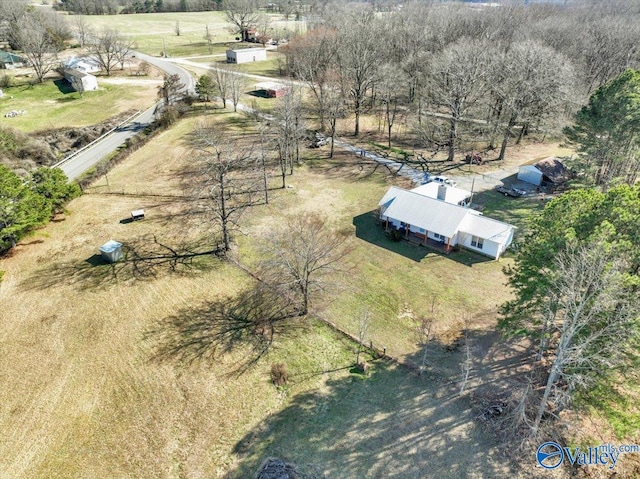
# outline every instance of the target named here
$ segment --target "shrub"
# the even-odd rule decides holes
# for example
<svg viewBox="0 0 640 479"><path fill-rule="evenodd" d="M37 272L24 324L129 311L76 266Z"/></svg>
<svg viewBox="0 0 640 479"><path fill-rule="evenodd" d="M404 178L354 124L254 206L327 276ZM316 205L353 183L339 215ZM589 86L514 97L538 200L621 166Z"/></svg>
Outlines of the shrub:
<svg viewBox="0 0 640 479"><path fill-rule="evenodd" d="M11 76L6 73L2 73L4 74L0 74L0 88L8 88L12 85L13 79Z"/></svg>
<svg viewBox="0 0 640 479"><path fill-rule="evenodd" d="M288 373L286 369L286 365L283 363L274 363L271 367L271 379L274 385L278 387L285 385L288 381Z"/></svg>

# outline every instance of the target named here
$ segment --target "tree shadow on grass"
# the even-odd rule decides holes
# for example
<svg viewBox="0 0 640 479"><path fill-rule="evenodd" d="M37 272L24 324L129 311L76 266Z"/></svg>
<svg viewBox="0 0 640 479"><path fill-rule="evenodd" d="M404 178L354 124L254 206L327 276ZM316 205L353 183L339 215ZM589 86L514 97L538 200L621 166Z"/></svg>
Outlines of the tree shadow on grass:
<svg viewBox="0 0 640 479"><path fill-rule="evenodd" d="M100 254L94 254L83 261L63 262L56 263L39 270L20 285L26 290L43 290L59 284L71 284L81 290L89 290L131 280L151 280L165 274L189 274L214 268L221 260L215 259L220 252L218 248L204 250L200 247L185 244L173 246L161 243L155 238L144 237L122 245L123 257L115 263L109 263Z"/></svg>
<svg viewBox="0 0 640 479"><path fill-rule="evenodd" d="M353 374L327 381L324 388L293 396L286 408L268 418L241 439L233 449L239 460L238 466L226 475L226 479L250 478L264 458L276 456L296 464L320 477L343 478L424 478L511 477L510 470L491 438L475 421L467 398L459 396L455 387L449 384L416 376L386 361L377 361L368 377Z"/></svg>
<svg viewBox="0 0 640 479"><path fill-rule="evenodd" d="M241 292L235 297L206 302L196 307L183 309L172 315L159 321L143 335L152 350L151 361L186 366L202 361L212 361L239 348L243 349L243 358L229 373L239 375L246 371L268 353L276 337L281 338L297 330L304 322L298 304L292 302L279 290L257 281L252 287Z"/></svg>

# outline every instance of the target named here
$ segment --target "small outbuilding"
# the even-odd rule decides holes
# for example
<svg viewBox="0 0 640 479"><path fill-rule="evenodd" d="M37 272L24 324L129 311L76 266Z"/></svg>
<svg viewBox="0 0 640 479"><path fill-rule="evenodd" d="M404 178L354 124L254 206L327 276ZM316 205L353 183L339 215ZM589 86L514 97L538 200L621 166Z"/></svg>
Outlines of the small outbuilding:
<svg viewBox="0 0 640 479"><path fill-rule="evenodd" d="M79 70L71 69L65 69L64 72L65 79L70 83L75 90L79 92L90 91L94 91L98 89L97 78L93 75L83 72Z"/></svg>
<svg viewBox="0 0 640 479"><path fill-rule="evenodd" d="M266 48L248 48L244 49L232 50L227 50L226 54L227 58L227 63L241 64L259 61L264 61L267 59L266 52Z"/></svg>
<svg viewBox="0 0 640 479"><path fill-rule="evenodd" d="M132 210L131 213L131 217L133 221L141 220L145 218L145 213L143 209L138 209L136 210Z"/></svg>
<svg viewBox="0 0 640 479"><path fill-rule="evenodd" d="M102 257L108 262L112 263L116 262L121 259L123 255L122 250L122 243L113 240L109 240L108 242L100 246L99 250Z"/></svg>
<svg viewBox="0 0 640 479"><path fill-rule="evenodd" d="M265 92L267 97L272 98L279 98L283 96L288 92L288 86L274 82L263 82L255 85L256 90Z"/></svg>
<svg viewBox="0 0 640 479"><path fill-rule="evenodd" d="M517 179L524 182L532 184L536 186L541 186L543 179L543 174L536 166L532 165L524 165L519 167L519 170L517 175Z"/></svg>

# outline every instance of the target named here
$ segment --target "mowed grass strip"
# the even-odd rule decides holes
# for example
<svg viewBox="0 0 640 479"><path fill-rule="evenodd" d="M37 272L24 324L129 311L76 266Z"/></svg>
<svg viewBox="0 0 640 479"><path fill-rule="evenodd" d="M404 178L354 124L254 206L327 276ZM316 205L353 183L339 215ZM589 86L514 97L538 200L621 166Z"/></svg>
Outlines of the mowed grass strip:
<svg viewBox="0 0 640 479"><path fill-rule="evenodd" d="M85 92L82 97L72 89L66 80L62 79L57 80L47 79L41 84L18 86L4 89L5 95L0 101L1 123L5 125L27 132L65 127L81 127L99 123L126 110L145 109L152 105L158 92L154 87L126 84L119 85L102 82L98 79L99 89L95 91ZM4 113L12 110L23 110L27 113L11 118L5 118Z"/></svg>

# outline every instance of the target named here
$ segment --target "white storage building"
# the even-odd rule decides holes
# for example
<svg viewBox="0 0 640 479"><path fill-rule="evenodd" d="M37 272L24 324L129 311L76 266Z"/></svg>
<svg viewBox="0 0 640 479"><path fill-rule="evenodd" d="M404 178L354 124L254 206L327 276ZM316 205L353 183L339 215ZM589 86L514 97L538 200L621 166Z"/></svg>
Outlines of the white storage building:
<svg viewBox="0 0 640 479"><path fill-rule="evenodd" d="M228 63L240 64L253 62L260 61L264 61L267 59L266 52L266 48L246 48L248 49L227 50L226 54Z"/></svg>
<svg viewBox="0 0 640 479"><path fill-rule="evenodd" d="M524 165L519 167L519 170L517 175L517 179L537 186L540 186L543 180L543 173L539 169L532 165Z"/></svg>

